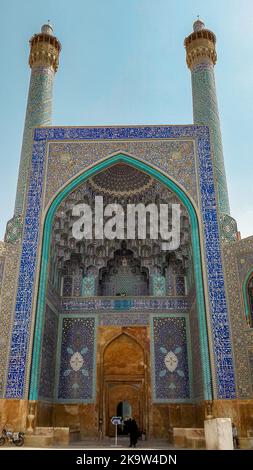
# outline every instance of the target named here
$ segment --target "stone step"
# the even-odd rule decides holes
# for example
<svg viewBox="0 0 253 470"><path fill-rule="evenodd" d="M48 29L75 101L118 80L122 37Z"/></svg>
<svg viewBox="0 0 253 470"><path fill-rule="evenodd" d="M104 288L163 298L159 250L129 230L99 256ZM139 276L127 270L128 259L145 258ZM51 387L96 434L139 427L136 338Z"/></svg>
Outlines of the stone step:
<svg viewBox="0 0 253 470"><path fill-rule="evenodd" d="M44 443L43 439L48 440L54 444L59 444L68 445L70 440L70 431L69 427L36 427L34 431L34 433L32 437L41 439ZM71 440L75 440L75 436L79 436L77 433L73 433L73 436ZM36 438L33 442L37 442Z"/></svg>
<svg viewBox="0 0 253 470"><path fill-rule="evenodd" d="M42 436L49 435L50 435L50 436L54 434L54 428L52 427L36 427L34 433L34 435Z"/></svg>
<svg viewBox="0 0 253 470"><path fill-rule="evenodd" d="M37 435L25 435L24 445L26 446L33 447L49 447L54 445L54 437L53 435L49 436Z"/></svg>
<svg viewBox="0 0 253 470"><path fill-rule="evenodd" d="M178 428L174 427L170 432L169 438L170 442L176 446L174 447L189 448L205 448L205 436L203 428Z"/></svg>
<svg viewBox="0 0 253 470"><path fill-rule="evenodd" d="M249 437L245 438L239 438L239 448L242 449L253 449L253 437Z"/></svg>

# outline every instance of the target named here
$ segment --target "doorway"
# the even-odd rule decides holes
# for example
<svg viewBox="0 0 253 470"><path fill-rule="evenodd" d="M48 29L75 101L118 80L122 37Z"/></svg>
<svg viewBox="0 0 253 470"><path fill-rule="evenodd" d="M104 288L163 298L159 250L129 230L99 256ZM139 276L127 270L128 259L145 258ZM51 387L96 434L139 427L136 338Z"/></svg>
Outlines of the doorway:
<svg viewBox="0 0 253 470"><path fill-rule="evenodd" d="M124 422L131 417L135 419L140 430L146 432L147 424L146 396L147 382L145 367L146 360L144 350L142 346L136 338L125 332L123 332L112 339L107 345L104 350L103 357L102 378L103 382L103 413L105 425L104 431L106 436L115 436L115 428L111 421L112 416L121 416ZM126 427L124 424L118 428L119 434L127 434ZM139 329L143 330L143 327L134 327L135 333L137 333Z"/></svg>
<svg viewBox="0 0 253 470"><path fill-rule="evenodd" d="M127 435L128 433L128 423L130 419L132 416L132 408L129 402L125 400L124 401L120 401L117 406L117 416L121 418L122 423L118 428L118 434L121 435Z"/></svg>

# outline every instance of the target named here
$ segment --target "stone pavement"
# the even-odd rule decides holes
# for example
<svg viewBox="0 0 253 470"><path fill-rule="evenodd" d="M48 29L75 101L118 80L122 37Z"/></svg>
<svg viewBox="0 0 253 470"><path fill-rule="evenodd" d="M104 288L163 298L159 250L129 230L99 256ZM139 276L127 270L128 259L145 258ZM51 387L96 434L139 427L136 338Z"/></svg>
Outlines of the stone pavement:
<svg viewBox="0 0 253 470"><path fill-rule="evenodd" d="M129 437L118 437L118 446L116 447L114 438L106 438L103 440L94 439L90 439L79 441L71 442L68 447L59 445L50 446L45 448L52 450L55 449L91 450L93 449L122 450L135 450L135 448L129 448ZM139 440L136 447L136 450L140 449L143 450L154 450L158 449L162 450L175 449L167 440L157 439L152 439L144 441ZM0 448L2 450L6 449L19 450L25 450L29 449L34 450L38 449L38 448L27 446L20 447L16 447L13 445L6 445ZM39 447L39 449L43 449L43 447Z"/></svg>
<svg viewBox="0 0 253 470"><path fill-rule="evenodd" d="M115 438L106 438L103 440L85 440L77 442L70 443L69 448L93 449L101 448L108 449L129 449L129 437L118 437L118 447L115 447ZM146 441L138 440L137 444L136 449L171 449L175 448L166 440L158 439L151 439Z"/></svg>

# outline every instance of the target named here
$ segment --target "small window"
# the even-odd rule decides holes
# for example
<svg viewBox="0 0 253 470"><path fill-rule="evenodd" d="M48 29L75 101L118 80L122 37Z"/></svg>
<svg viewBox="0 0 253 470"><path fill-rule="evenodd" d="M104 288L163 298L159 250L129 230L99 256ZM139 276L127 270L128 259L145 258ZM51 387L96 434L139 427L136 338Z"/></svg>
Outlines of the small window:
<svg viewBox="0 0 253 470"><path fill-rule="evenodd" d="M63 289L62 293L63 297L71 297L72 295L73 284L73 280L72 276L64 276L63 283Z"/></svg>
<svg viewBox="0 0 253 470"><path fill-rule="evenodd" d="M176 278L176 295L180 296L184 296L185 294L185 280L184 276L180 275L177 275Z"/></svg>

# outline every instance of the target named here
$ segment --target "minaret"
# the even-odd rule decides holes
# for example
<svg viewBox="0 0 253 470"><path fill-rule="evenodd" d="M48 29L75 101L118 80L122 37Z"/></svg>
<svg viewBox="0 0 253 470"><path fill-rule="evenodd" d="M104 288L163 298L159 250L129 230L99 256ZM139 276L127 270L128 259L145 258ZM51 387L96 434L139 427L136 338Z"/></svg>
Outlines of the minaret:
<svg viewBox="0 0 253 470"><path fill-rule="evenodd" d="M30 49L29 64L31 68L31 74L27 105L19 170L17 190L16 197L14 218L22 216L24 208L28 182L30 165L32 153L33 133L35 127L51 125L52 111L52 100L54 77L58 67L59 55L61 49L61 45L59 41L53 34L53 27L49 24L44 24L41 29L41 33L34 35L30 40Z"/></svg>
<svg viewBox="0 0 253 470"><path fill-rule="evenodd" d="M193 25L194 31L185 39L184 43L186 50L186 61L188 66L191 71L192 83L193 108L194 124L203 125L208 125L210 129L213 149L213 154L214 176L216 184L217 202L220 223L222 223L226 217L226 224L235 220L225 216L230 213L229 202L223 154L219 115L215 82L214 68L217 58L215 46L216 42L215 34L211 31L205 28L204 22L198 19Z"/></svg>

